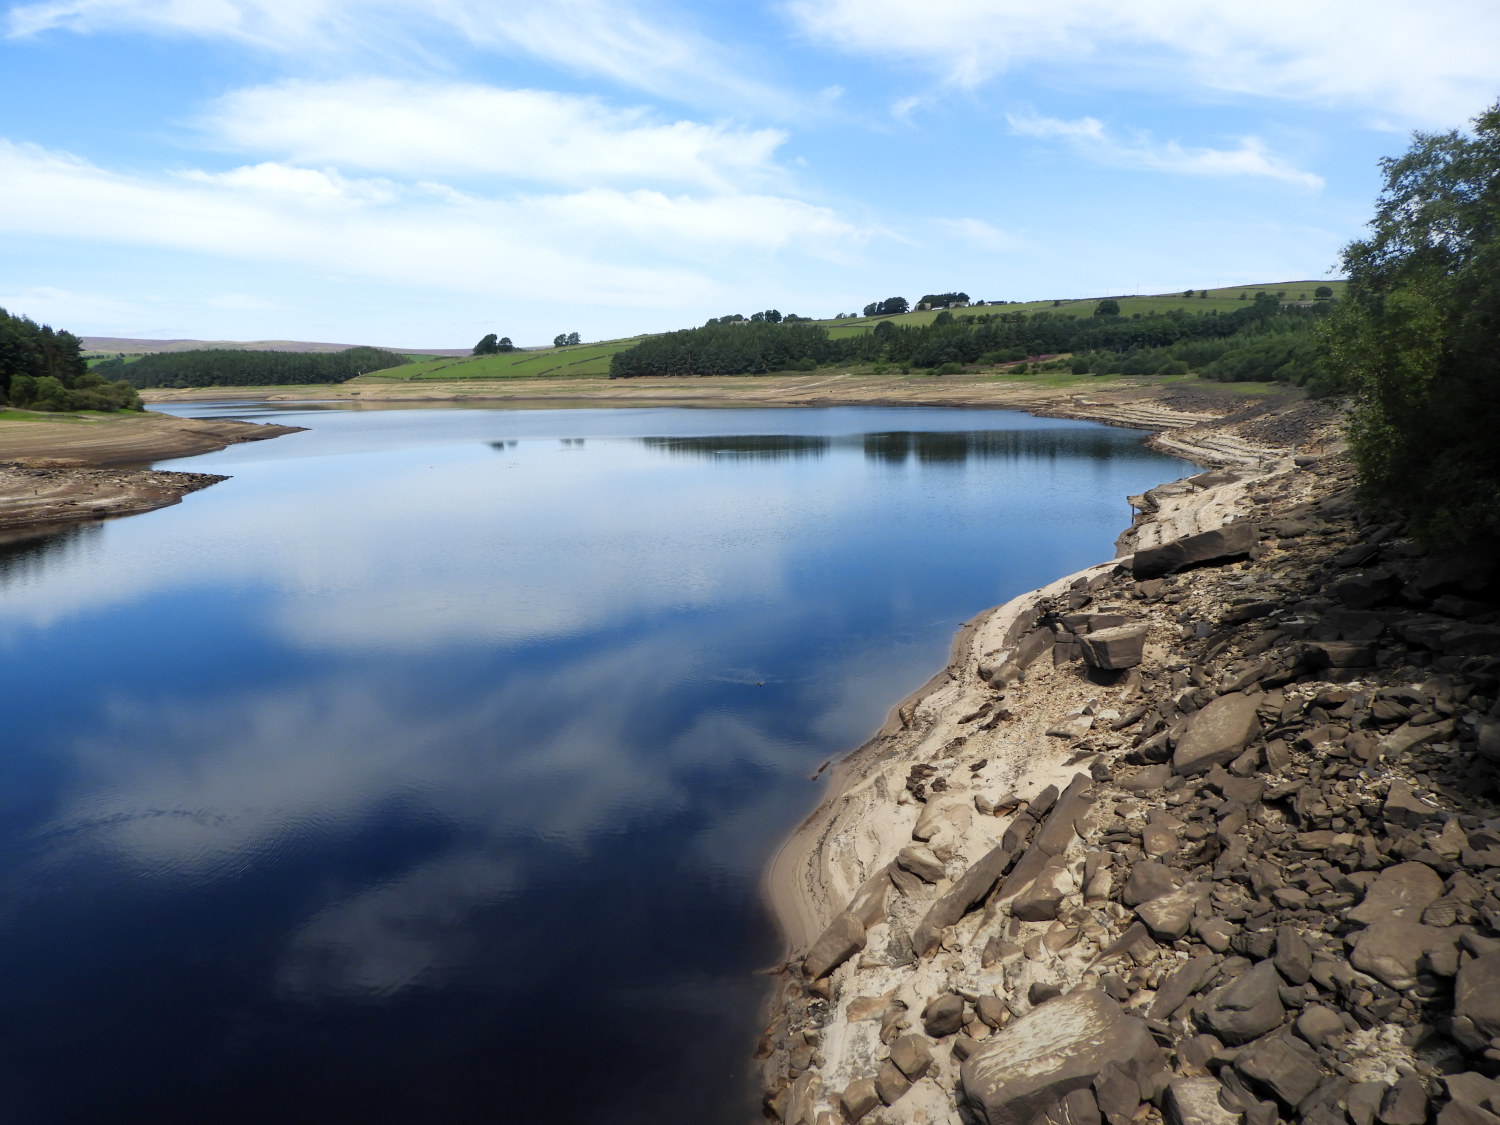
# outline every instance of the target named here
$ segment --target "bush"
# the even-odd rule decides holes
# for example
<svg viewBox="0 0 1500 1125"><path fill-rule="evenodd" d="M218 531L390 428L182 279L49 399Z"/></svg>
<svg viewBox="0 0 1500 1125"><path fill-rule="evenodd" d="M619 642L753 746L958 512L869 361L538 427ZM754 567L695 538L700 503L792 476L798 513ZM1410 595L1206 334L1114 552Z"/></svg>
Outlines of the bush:
<svg viewBox="0 0 1500 1125"><path fill-rule="evenodd" d="M954 362L946 362L933 369L932 374L935 376L946 376L958 374L963 371L962 365Z"/></svg>

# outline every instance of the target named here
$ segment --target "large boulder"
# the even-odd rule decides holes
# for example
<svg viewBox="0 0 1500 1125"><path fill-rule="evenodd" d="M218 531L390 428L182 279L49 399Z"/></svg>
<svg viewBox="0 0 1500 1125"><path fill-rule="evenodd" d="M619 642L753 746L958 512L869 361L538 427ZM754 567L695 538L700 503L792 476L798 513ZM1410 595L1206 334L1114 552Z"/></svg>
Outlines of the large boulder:
<svg viewBox="0 0 1500 1125"><path fill-rule="evenodd" d="M1234 692L1216 698L1188 719L1176 741L1172 764L1177 773L1187 776L1207 772L1215 766L1234 761L1259 731L1256 699L1239 692Z"/></svg>
<svg viewBox="0 0 1500 1125"><path fill-rule="evenodd" d="M1079 638L1084 660L1091 667L1103 670L1122 670L1137 666L1142 662L1148 627L1145 623L1097 629Z"/></svg>
<svg viewBox="0 0 1500 1125"><path fill-rule="evenodd" d="M1360 904L1347 912L1346 917L1352 921L1367 925L1385 921L1418 921L1427 907L1443 894L1444 880L1431 868L1419 862L1406 862L1384 869L1368 888Z"/></svg>
<svg viewBox="0 0 1500 1125"><path fill-rule="evenodd" d="M1453 1028L1455 1037L1472 1050L1481 1051L1490 1046L1491 1042L1500 1038L1500 952L1486 954L1466 963L1459 971L1456 982Z"/></svg>
<svg viewBox="0 0 1500 1125"><path fill-rule="evenodd" d="M1435 927L1408 920L1392 919L1375 923L1354 935L1349 961L1356 969L1374 976L1395 990L1403 992L1415 987L1425 957L1431 952L1456 943L1459 937L1451 927Z"/></svg>
<svg viewBox="0 0 1500 1125"><path fill-rule="evenodd" d="M1207 1029L1231 1046L1245 1044L1274 1029L1283 1021L1285 1011L1280 992L1283 982L1273 963L1265 959L1207 996L1202 1018Z"/></svg>
<svg viewBox="0 0 1500 1125"><path fill-rule="evenodd" d="M824 977L863 948L865 940L865 928L860 919L850 912L845 911L836 916L825 931L810 949L804 959L803 968L808 978L813 979Z"/></svg>
<svg viewBox="0 0 1500 1125"><path fill-rule="evenodd" d="M1248 556L1257 541L1256 525L1250 521L1238 521L1219 528L1188 536L1160 546L1135 552L1132 562L1132 574L1137 581L1160 577L1193 565Z"/></svg>
<svg viewBox="0 0 1500 1125"><path fill-rule="evenodd" d="M1072 992L1043 1004L988 1038L961 1066L961 1099L985 1125L1029 1125L1033 1118L1073 1091L1088 1089L1101 1072L1116 1064L1143 1088L1152 1084L1152 1076L1165 1067L1165 1059L1143 1019L1126 1014L1104 991L1095 989Z"/></svg>

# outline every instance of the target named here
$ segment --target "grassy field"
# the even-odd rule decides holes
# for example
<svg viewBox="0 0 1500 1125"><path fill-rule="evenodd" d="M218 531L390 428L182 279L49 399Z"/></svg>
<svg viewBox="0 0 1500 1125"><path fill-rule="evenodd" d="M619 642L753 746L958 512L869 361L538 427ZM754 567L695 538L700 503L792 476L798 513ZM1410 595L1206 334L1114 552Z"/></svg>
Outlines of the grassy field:
<svg viewBox="0 0 1500 1125"><path fill-rule="evenodd" d="M352 380L350 384L473 379L491 380L542 377L596 377L609 374L609 357L637 342L638 338L604 343L511 352L494 355L426 360L365 375Z"/></svg>
<svg viewBox="0 0 1500 1125"><path fill-rule="evenodd" d="M1272 295L1283 294L1283 300L1313 300L1317 287L1327 285L1337 298L1342 298L1347 283L1340 280L1307 280L1269 283L1193 291L1193 297L1184 297L1182 293L1137 296L1117 295L1121 316L1166 312L1177 309L1200 313L1215 309L1221 312L1231 312L1252 300L1258 292L1264 291ZM956 319L1002 312L1022 312L1055 311L1080 316L1091 316L1101 297L1080 299L1053 299L951 310ZM942 310L929 310L893 316L819 321L836 338L851 336L870 329L881 320L889 320L902 325L924 325L932 322Z"/></svg>

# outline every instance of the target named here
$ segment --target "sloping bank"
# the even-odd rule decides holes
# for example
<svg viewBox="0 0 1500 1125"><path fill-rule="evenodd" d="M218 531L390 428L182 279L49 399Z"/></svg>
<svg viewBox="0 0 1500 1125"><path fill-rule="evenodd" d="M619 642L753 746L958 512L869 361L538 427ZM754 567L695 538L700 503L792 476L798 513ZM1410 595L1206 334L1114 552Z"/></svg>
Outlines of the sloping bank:
<svg viewBox="0 0 1500 1125"><path fill-rule="evenodd" d="M1168 1120L1186 1125L1272 1125L1279 1119L1343 1125L1500 1125L1500 822L1495 803L1500 744L1500 615L1492 559L1427 558L1402 532L1361 514L1329 418L1308 403L1242 421L1198 422L1165 436L1173 451L1233 464L1148 492L1120 556L984 613L961 632L948 668L899 707L873 739L836 767L826 799L775 858L766 888L789 945L760 1052L767 1117L797 1124L985 1121L989 1125L1120 1125Z"/></svg>
<svg viewBox="0 0 1500 1125"><path fill-rule="evenodd" d="M222 475L141 468L148 462L213 452L230 445L296 433L304 428L229 420L203 420L148 413L77 419L0 422L0 538L22 537L68 524L142 513L179 502L183 496L228 478Z"/></svg>

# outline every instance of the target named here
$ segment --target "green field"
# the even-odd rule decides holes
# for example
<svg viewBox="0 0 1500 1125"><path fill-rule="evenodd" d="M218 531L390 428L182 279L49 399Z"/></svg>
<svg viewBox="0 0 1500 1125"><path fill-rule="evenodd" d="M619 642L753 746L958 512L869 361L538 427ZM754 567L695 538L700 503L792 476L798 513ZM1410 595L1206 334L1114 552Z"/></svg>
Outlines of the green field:
<svg viewBox="0 0 1500 1125"><path fill-rule="evenodd" d="M568 347L524 350L493 355L435 359L387 369L352 379L349 384L483 379L488 380L545 377L552 378L608 376L610 356L636 343L637 338Z"/></svg>
<svg viewBox="0 0 1500 1125"><path fill-rule="evenodd" d="M1184 297L1181 293L1137 296L1117 294L1121 315L1160 313L1181 309L1190 312L1204 312L1215 309L1221 312L1231 312L1252 300L1258 292L1284 293L1284 300L1313 300L1316 288L1326 285L1333 291L1335 299L1343 297L1347 282L1340 280L1306 280L1207 289L1207 296ZM1091 316L1101 297L1080 299L1049 299L951 310L955 319L996 313L1054 311L1080 316ZM898 324L919 326L931 323L942 310L929 310L892 316L819 321L834 339L849 336L868 330L881 320L890 320Z"/></svg>

